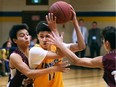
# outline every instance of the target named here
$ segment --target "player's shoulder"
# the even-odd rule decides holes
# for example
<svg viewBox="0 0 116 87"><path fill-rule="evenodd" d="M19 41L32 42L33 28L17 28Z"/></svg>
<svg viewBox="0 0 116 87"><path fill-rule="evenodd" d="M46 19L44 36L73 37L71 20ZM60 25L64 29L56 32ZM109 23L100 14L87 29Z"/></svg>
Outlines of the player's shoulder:
<svg viewBox="0 0 116 87"><path fill-rule="evenodd" d="M21 56L17 53L13 52L10 56L10 60L16 60L21 58Z"/></svg>
<svg viewBox="0 0 116 87"><path fill-rule="evenodd" d="M116 55L115 53L108 53L102 57L104 57L104 59L110 60L114 60Z"/></svg>
<svg viewBox="0 0 116 87"><path fill-rule="evenodd" d="M35 53L42 50L42 48L40 47L35 46L31 48L30 48L29 52L32 53L34 52Z"/></svg>

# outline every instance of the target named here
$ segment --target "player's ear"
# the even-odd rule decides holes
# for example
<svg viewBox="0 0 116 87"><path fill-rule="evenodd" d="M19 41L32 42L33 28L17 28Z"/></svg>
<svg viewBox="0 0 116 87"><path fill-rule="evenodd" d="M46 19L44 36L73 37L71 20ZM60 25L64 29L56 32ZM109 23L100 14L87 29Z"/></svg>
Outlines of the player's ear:
<svg viewBox="0 0 116 87"><path fill-rule="evenodd" d="M13 39L13 42L16 43L17 43L17 39Z"/></svg>
<svg viewBox="0 0 116 87"><path fill-rule="evenodd" d="M108 40L105 41L106 47L108 47L109 49L110 45L110 44Z"/></svg>

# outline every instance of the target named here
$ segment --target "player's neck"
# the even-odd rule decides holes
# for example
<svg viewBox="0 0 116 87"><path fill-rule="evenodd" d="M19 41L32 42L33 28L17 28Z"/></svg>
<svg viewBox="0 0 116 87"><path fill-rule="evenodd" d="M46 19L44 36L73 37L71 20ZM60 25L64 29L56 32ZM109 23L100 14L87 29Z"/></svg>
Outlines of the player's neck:
<svg viewBox="0 0 116 87"><path fill-rule="evenodd" d="M29 51L29 49L27 48L22 48L18 47L18 48L24 55L28 57Z"/></svg>

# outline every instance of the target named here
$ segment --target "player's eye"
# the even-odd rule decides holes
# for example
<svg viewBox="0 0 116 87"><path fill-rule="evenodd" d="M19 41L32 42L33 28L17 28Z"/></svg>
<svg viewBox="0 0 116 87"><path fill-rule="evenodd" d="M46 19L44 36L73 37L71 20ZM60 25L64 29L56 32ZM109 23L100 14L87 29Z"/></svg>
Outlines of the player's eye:
<svg viewBox="0 0 116 87"><path fill-rule="evenodd" d="M44 36L40 36L40 38L44 38Z"/></svg>
<svg viewBox="0 0 116 87"><path fill-rule="evenodd" d="M22 33L18 36L23 37L26 35Z"/></svg>
<svg viewBox="0 0 116 87"><path fill-rule="evenodd" d="M50 36L48 35L46 35L46 38L50 38Z"/></svg>

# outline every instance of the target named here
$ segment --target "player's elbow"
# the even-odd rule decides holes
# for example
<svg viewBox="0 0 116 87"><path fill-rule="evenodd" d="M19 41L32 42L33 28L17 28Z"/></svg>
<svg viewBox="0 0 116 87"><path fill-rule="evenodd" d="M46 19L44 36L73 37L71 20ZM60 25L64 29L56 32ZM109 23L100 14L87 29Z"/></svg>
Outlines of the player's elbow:
<svg viewBox="0 0 116 87"><path fill-rule="evenodd" d="M86 45L84 44L82 45L80 45L79 48L80 51L84 50L86 47Z"/></svg>

